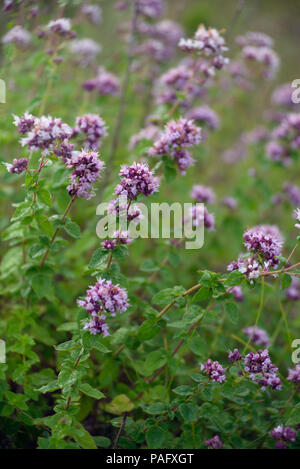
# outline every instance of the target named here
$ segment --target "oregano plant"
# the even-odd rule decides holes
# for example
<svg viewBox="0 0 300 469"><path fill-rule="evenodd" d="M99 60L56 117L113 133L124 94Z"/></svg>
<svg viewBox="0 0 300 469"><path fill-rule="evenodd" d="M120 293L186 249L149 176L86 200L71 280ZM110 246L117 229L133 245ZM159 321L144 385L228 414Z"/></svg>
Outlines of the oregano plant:
<svg viewBox="0 0 300 469"><path fill-rule="evenodd" d="M300 189L296 181L299 162L300 117L290 84L277 84L280 61L273 38L266 32L246 32L247 17L238 35L235 28L246 2L240 2L224 15L211 1L207 11L195 0L183 7L179 1L143 0L100 2L65 1L39 2L4 0L1 27L1 76L6 84L6 103L0 103L1 178L0 201L3 214L0 224L1 239L0 394L0 447L4 449L270 449L299 449L300 421L300 327L297 310L300 293L299 265ZM209 26L211 20L224 23L224 30ZM271 12L275 25L281 19Z"/></svg>

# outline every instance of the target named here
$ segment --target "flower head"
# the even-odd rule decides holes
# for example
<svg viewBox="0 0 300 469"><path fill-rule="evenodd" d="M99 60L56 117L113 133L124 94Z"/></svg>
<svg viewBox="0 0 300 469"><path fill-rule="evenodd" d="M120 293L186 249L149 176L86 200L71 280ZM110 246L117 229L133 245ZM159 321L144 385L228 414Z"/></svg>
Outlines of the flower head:
<svg viewBox="0 0 300 469"><path fill-rule="evenodd" d="M146 164L134 162L131 166L123 166L119 174L121 181L115 188L115 193L118 195L122 194L127 196L130 200L137 199L138 195L142 194L146 196L150 196L157 191L159 186L159 182L157 178L153 176L153 173L151 172Z"/></svg>
<svg viewBox="0 0 300 469"><path fill-rule="evenodd" d="M221 449L223 447L223 443L218 435L216 435L210 439L206 440L205 442L205 446L209 447L213 449Z"/></svg>
<svg viewBox="0 0 300 469"><path fill-rule="evenodd" d="M92 183L96 182L98 178L99 178L104 167L104 162L100 160L97 152L81 150L81 152L73 152L71 157L67 161L67 167L73 170L71 176L71 183L67 189L70 195L73 196L82 197L88 199L94 195L92 191Z"/></svg>
<svg viewBox="0 0 300 469"><path fill-rule="evenodd" d="M107 131L107 127L103 119L99 115L95 114L86 114L80 117L77 117L76 122L75 133L81 133L85 135L85 148L88 149L97 150L101 145L101 139L108 135Z"/></svg>
<svg viewBox="0 0 300 469"><path fill-rule="evenodd" d="M208 374L211 380L215 382L223 383L226 380L225 371L218 361L214 361L214 363L211 359L207 359L209 360L203 365L201 365L201 370L202 370L207 374Z"/></svg>

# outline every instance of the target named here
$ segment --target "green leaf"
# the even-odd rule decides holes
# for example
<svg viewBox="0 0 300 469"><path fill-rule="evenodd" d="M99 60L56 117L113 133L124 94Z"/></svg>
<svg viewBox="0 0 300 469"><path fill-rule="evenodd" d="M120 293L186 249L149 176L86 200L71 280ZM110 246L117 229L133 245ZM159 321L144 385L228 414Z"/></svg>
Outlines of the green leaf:
<svg viewBox="0 0 300 469"><path fill-rule="evenodd" d="M120 415L124 413L125 412L130 412L134 407L134 405L128 397L124 394L119 394L121 395L116 396L111 402L105 405L105 410L111 413L116 415Z"/></svg>
<svg viewBox="0 0 300 469"><path fill-rule="evenodd" d="M100 399L105 398L105 395L100 391L95 388L94 388L87 383L82 383L79 388L81 392L95 399Z"/></svg>
<svg viewBox="0 0 300 469"><path fill-rule="evenodd" d="M77 322L73 321L68 322L64 323L57 327L57 331L73 331L77 329L78 327L78 326Z"/></svg>
<svg viewBox="0 0 300 469"><path fill-rule="evenodd" d="M75 427L74 427L70 430L69 431L69 435L73 437L76 442L84 449L97 449L96 443L95 442L93 438L89 433L82 425L77 422Z"/></svg>
<svg viewBox="0 0 300 469"><path fill-rule="evenodd" d="M42 273L37 273L32 276L31 280L32 284L32 288L39 298L44 298L42 297L48 298L51 293L52 289L51 277Z"/></svg>
<svg viewBox="0 0 300 469"><path fill-rule="evenodd" d="M38 198L47 205L50 206L51 206L51 195L49 191L47 189L43 188L37 192L37 194Z"/></svg>
<svg viewBox="0 0 300 469"><path fill-rule="evenodd" d="M157 321L154 319L148 319L143 322L139 328L138 331L137 335L139 340L143 341L144 340L149 340L155 337L158 333L160 329L161 328L157 325Z"/></svg>
<svg viewBox="0 0 300 469"><path fill-rule="evenodd" d="M153 296L152 301L154 304L161 305L166 305L176 298L181 297L185 290L182 286L176 286L172 288L167 288L162 290Z"/></svg>
<svg viewBox="0 0 300 469"><path fill-rule="evenodd" d="M149 428L149 429L146 433L146 440L149 448L155 449L159 449L162 448L166 437L166 433L163 429L158 426L153 426Z"/></svg>
<svg viewBox="0 0 300 469"><path fill-rule="evenodd" d="M155 403L153 404L152 404L145 409L146 412L151 415L159 415L167 412L168 406L164 403Z"/></svg>
<svg viewBox="0 0 300 469"><path fill-rule="evenodd" d="M191 395L193 391L192 390L191 386L183 385L182 385L173 389L172 391L176 394L183 396L187 396Z"/></svg>
<svg viewBox="0 0 300 469"><path fill-rule="evenodd" d="M93 254L89 263L88 266L89 269L93 269L96 268L103 258L104 257L107 255L107 251L101 248L98 248Z"/></svg>
<svg viewBox="0 0 300 469"><path fill-rule="evenodd" d="M202 287L196 292L192 299L192 303L204 301L210 298L212 294L211 289L212 288L206 287Z"/></svg>
<svg viewBox="0 0 300 469"><path fill-rule="evenodd" d="M166 364L167 360L166 353L162 350L156 350L154 351L149 353L147 356L145 363L145 367L147 370L152 372L156 370Z"/></svg>
<svg viewBox="0 0 300 469"><path fill-rule="evenodd" d="M56 346L55 347L56 350L59 351L71 350L75 348L76 347L76 343L72 340L65 342L60 344Z"/></svg>
<svg viewBox="0 0 300 469"><path fill-rule="evenodd" d="M76 239L79 239L81 235L81 233L79 225L74 222L67 222L65 226L64 227L66 232L72 237Z"/></svg>
<svg viewBox="0 0 300 469"><path fill-rule="evenodd" d="M185 422L190 423L194 421L198 418L198 410L197 406L191 403L184 403L180 405L179 410L180 415L181 415Z"/></svg>
<svg viewBox="0 0 300 469"><path fill-rule="evenodd" d="M300 422L300 403L298 403L292 410L286 423L288 424L286 425L298 425Z"/></svg>
<svg viewBox="0 0 300 469"><path fill-rule="evenodd" d="M60 387L57 380L52 380L54 381L50 381L48 384L43 386L38 389L39 392L43 393L52 392L60 388Z"/></svg>
<svg viewBox="0 0 300 469"><path fill-rule="evenodd" d="M101 436L93 436L93 438L97 446L97 447L104 448L109 448L109 447L111 444L111 442L109 438Z"/></svg>
<svg viewBox="0 0 300 469"><path fill-rule="evenodd" d="M291 276L285 273L285 274L282 275L281 280L281 287L283 290L287 289L290 285L292 280Z"/></svg>
<svg viewBox="0 0 300 469"><path fill-rule="evenodd" d="M226 313L233 324L237 324L239 319L239 311L236 304L232 302L226 302L225 305L225 309Z"/></svg>

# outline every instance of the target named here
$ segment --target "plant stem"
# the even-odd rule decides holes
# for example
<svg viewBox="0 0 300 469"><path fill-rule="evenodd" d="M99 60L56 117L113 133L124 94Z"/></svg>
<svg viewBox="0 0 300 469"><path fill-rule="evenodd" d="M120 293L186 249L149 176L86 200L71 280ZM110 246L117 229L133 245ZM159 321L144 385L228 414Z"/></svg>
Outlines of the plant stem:
<svg viewBox="0 0 300 469"><path fill-rule="evenodd" d="M118 149L120 137L120 133L123 121L124 110L126 102L126 97L130 80L131 73L132 59L133 61L132 47L136 30L138 13L137 10L137 0L134 3L134 10L131 25L130 37L128 46L127 59L127 64L124 78L121 89L120 97L120 101L118 114L116 120L114 131L112 139L112 143L108 158L106 162L106 167L102 185L99 191L99 197L101 201L103 194L105 189L109 183L113 167L113 163Z"/></svg>
<svg viewBox="0 0 300 469"><path fill-rule="evenodd" d="M264 299L264 288L265 284L264 281L264 277L262 277L261 290L261 294L259 307L255 323L251 334L247 343L247 347L245 346L243 353L245 353L246 349L250 343L254 334L254 333L259 321L263 307Z"/></svg>
<svg viewBox="0 0 300 469"><path fill-rule="evenodd" d="M119 430L115 441L113 447L113 449L117 449L121 435L124 429L126 424L126 420L128 415L128 413L126 410L123 415L123 418L122 423Z"/></svg>
<svg viewBox="0 0 300 469"><path fill-rule="evenodd" d="M76 195L74 195L71 199L67 207L66 208L61 220L63 222L64 222L67 215L70 210L72 205L76 198ZM40 266L43 266L47 257L49 253L50 247L49 247L44 254L40 264ZM52 237L50 243L50 245L51 247L54 241L55 240L60 228L57 228L54 233Z"/></svg>

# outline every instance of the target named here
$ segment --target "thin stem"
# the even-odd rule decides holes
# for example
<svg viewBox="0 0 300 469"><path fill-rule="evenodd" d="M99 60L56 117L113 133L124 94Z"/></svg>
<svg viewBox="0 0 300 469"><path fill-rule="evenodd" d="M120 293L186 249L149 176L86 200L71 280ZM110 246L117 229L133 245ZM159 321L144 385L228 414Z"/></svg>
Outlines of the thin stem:
<svg viewBox="0 0 300 469"><path fill-rule="evenodd" d="M257 326L260 318L263 307L264 299L264 288L265 286L264 277L262 277L261 290L261 294L259 307L255 323L251 334L247 343L247 346L249 345L251 341ZM245 347L243 353L245 353L247 347L245 345Z"/></svg>
<svg viewBox="0 0 300 469"><path fill-rule="evenodd" d="M132 50L137 23L137 18L138 14L137 9L137 0L134 3L134 11L132 20L131 25L131 29L127 55L127 64L125 72L125 76L122 84L120 96L120 102L119 109L114 130L110 152L106 163L106 167L102 185L99 191L99 198L101 199L105 189L109 183L112 171L113 164L115 157L119 144L121 127L123 122L124 110L126 102L126 98L128 87L130 81L133 57Z"/></svg>
<svg viewBox="0 0 300 469"><path fill-rule="evenodd" d="M60 228L57 228L54 233L51 239L49 248L48 248L44 254L40 264L40 266L43 266L47 257L49 253L50 248L55 240ZM74 195L69 202L68 206L67 206L63 215L61 221L64 222L67 215L70 210L72 205L76 198L76 195Z"/></svg>
<svg viewBox="0 0 300 469"><path fill-rule="evenodd" d="M80 353L75 362L73 368L73 370L77 368L78 365L83 354L84 353ZM66 408L64 409L68 410L70 408L71 400L71 396L69 396L67 400Z"/></svg>
<svg viewBox="0 0 300 469"><path fill-rule="evenodd" d="M287 334L289 345L290 349L291 347L291 341L292 343L290 332L288 323L287 316L283 307L281 300L279 298L279 305L283 320L285 324Z"/></svg>
<svg viewBox="0 0 300 469"><path fill-rule="evenodd" d="M227 42L232 32L234 27L242 12L244 6L246 2L246 0L239 0L236 7L233 18L232 19L227 30L226 35Z"/></svg>
<svg viewBox="0 0 300 469"><path fill-rule="evenodd" d="M288 264L294 253L298 245L298 241L292 250L286 261L286 264Z"/></svg>
<svg viewBox="0 0 300 469"><path fill-rule="evenodd" d="M119 430L115 441L113 447L113 449L117 449L121 435L125 427L128 414L128 413L126 410L123 415L123 418L122 423Z"/></svg>

